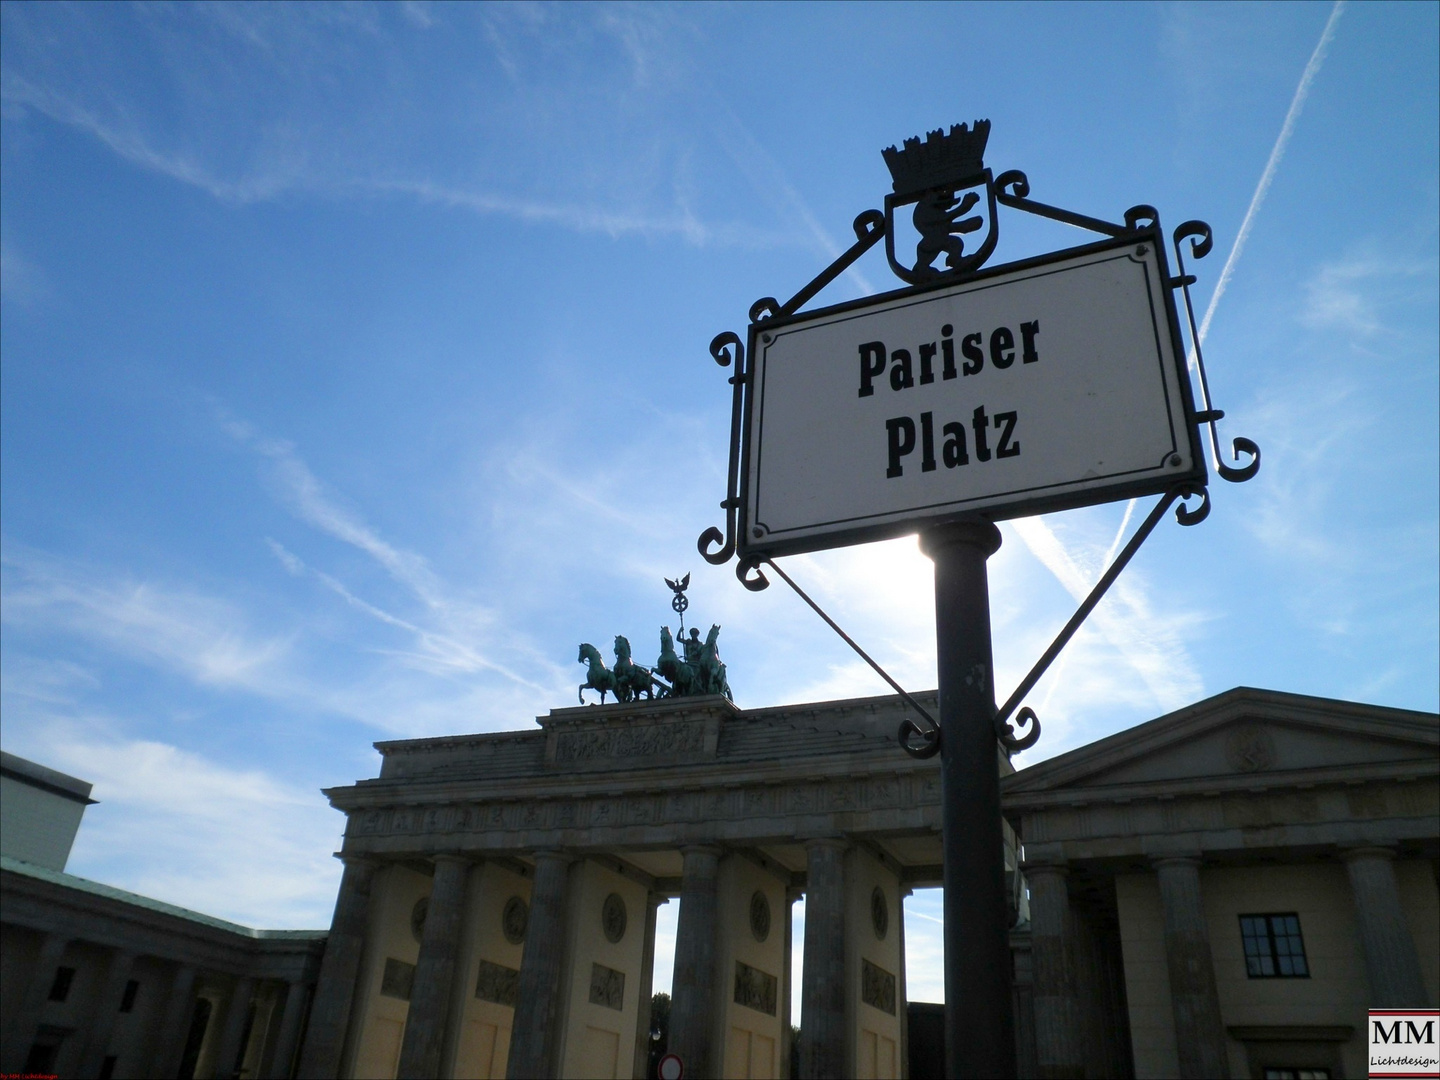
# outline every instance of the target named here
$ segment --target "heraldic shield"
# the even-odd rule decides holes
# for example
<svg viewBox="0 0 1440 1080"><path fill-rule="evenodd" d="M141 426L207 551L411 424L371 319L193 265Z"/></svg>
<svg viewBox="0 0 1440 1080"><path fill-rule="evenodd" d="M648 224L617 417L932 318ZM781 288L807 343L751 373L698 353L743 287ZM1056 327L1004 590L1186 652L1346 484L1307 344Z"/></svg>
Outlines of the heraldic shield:
<svg viewBox="0 0 1440 1080"><path fill-rule="evenodd" d="M918 138L906 139L902 149L888 148L882 152L893 179L893 193L885 197L887 259L896 275L910 284L919 285L978 269L993 252L999 237L992 172L982 164L990 127L989 120L978 120L971 126L954 124L947 133L941 129L930 132L923 142ZM909 259L908 242L896 239L895 210L914 205L911 214L915 230L913 262Z"/></svg>

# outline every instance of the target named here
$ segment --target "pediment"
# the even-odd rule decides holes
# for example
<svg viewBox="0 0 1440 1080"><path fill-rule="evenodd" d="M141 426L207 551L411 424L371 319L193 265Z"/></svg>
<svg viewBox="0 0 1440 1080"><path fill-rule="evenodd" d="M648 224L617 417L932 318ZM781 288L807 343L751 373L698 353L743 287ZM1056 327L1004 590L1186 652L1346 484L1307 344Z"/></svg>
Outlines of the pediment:
<svg viewBox="0 0 1440 1080"><path fill-rule="evenodd" d="M1226 787L1287 776L1298 781L1343 774L1349 779L1408 771L1433 772L1440 768L1440 717L1430 714L1244 688L1238 688L1023 770L1003 782L1007 800L1032 795L1145 789L1153 785L1190 786L1210 782Z"/></svg>

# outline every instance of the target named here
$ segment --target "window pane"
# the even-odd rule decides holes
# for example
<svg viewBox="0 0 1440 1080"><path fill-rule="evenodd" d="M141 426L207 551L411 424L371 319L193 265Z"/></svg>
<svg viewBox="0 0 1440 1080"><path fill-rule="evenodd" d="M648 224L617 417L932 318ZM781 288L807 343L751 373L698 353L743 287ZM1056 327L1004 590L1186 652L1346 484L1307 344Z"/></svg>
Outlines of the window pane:
<svg viewBox="0 0 1440 1080"><path fill-rule="evenodd" d="M1305 957L1299 918L1295 913L1239 915L1242 934L1242 946L1246 961L1247 976L1251 978L1279 977L1284 978L1309 977L1309 972Z"/></svg>

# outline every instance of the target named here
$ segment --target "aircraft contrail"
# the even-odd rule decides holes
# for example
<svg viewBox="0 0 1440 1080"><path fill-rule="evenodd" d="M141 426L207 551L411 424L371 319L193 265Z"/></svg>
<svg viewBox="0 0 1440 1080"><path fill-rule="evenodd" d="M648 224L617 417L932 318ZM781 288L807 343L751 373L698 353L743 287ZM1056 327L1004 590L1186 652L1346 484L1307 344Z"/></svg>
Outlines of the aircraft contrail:
<svg viewBox="0 0 1440 1080"><path fill-rule="evenodd" d="M1267 194L1314 80L1320 69L1344 6L1344 0L1336 0L1320 38L1303 72L1281 129L1243 219L1200 326L1199 337L1202 344L1207 335L1215 310L1228 285L1231 276L1246 243L1255 218ZM1190 359L1194 363L1193 350Z"/></svg>
<svg viewBox="0 0 1440 1080"><path fill-rule="evenodd" d="M1333 38L1336 25L1345 5L1345 0L1336 0L1317 44L1303 72L1280 131L1252 197L1205 313L1199 331L1199 339L1203 344L1217 306L1227 287L1235 266L1245 246L1255 218L1267 195L1312 85L1323 63L1326 52ZM1120 526L1100 565L1102 574L1114 557L1130 523L1137 500L1131 499L1127 504ZM1040 708L1045 708L1059 684L1058 678L1051 677L1048 692ZM1063 654L1053 676L1058 676L1063 670L1069 654ZM1195 355L1193 347L1189 358L1191 366L1195 365Z"/></svg>

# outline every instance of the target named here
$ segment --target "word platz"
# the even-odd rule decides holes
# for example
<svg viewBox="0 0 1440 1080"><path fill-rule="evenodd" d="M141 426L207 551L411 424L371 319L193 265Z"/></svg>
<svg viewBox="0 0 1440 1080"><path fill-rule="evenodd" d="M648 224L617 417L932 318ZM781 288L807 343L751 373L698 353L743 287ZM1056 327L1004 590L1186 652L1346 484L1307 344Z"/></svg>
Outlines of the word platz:
<svg viewBox="0 0 1440 1080"><path fill-rule="evenodd" d="M1020 323L1018 336L1008 325L966 334L959 339L961 364L957 365L953 324L943 324L939 340L918 345L918 382L911 352L907 349L888 350L882 340L858 345L860 368L859 397L874 397L877 379L883 387L887 370L889 387L893 393L935 383L937 356L941 381L980 375L988 359L992 369L1003 371L1012 367L1018 357L1023 365L1040 361L1036 343L1041 327L1038 319ZM944 423L939 429L943 440L937 460L934 415L931 411L920 412L918 430L914 418L902 415L885 420L887 451L886 478L893 479L905 474L902 459L920 449L922 472L935 471L941 461L947 469L968 465L972 457L967 443L966 426L961 420ZM996 411L988 415L983 404L975 407L968 422L973 436L973 457L979 462L1016 457L1022 450L1016 435L1017 411ZM998 436L992 453L989 436L992 428Z"/></svg>

